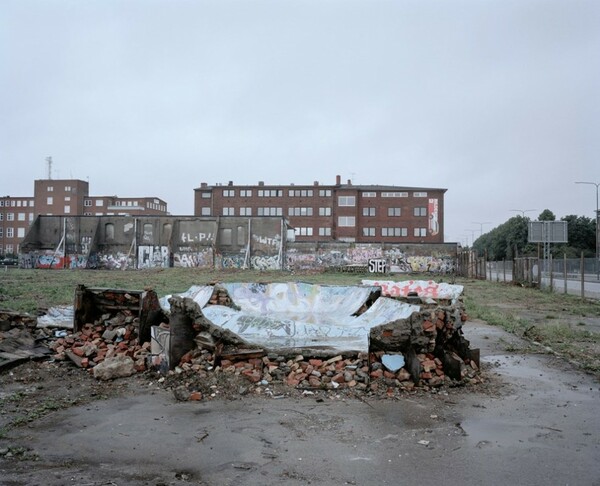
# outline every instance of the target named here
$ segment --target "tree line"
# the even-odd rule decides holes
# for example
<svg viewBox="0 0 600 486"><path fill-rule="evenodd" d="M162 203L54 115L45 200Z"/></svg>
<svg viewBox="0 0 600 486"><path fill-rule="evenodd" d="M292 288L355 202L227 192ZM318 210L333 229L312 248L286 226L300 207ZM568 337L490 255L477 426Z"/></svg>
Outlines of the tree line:
<svg viewBox="0 0 600 486"><path fill-rule="evenodd" d="M528 225L530 218L519 215L511 218L504 223L477 238L473 244L473 248L479 255L483 255L487 252L488 259L497 261L505 259L510 260L517 256L538 256L538 243L527 243L528 235ZM567 215L558 220L567 222L568 243L551 245L551 252L554 257L562 257L565 253L568 259L580 257L583 251L584 257L594 257L596 249L596 221L585 216ZM545 209L538 217L537 221L556 221L556 217L552 211Z"/></svg>

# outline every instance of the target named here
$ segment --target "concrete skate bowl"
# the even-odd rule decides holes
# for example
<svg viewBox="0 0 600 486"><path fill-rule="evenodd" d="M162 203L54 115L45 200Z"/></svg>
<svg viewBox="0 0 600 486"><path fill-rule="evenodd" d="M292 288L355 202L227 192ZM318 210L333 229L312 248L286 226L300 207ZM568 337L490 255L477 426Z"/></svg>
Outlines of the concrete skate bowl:
<svg viewBox="0 0 600 486"><path fill-rule="evenodd" d="M352 351L365 352L369 349L369 333L372 328L407 318L414 312L419 311L420 307L386 297L381 297L381 288L377 286L334 286L299 283L225 283L214 286L195 286L177 296L192 298L200 307L205 317L214 325L232 332L249 342L270 349L292 348L328 350L332 352ZM217 299L214 294L224 290L231 300L231 305L213 304ZM169 295L160 301L165 308Z"/></svg>

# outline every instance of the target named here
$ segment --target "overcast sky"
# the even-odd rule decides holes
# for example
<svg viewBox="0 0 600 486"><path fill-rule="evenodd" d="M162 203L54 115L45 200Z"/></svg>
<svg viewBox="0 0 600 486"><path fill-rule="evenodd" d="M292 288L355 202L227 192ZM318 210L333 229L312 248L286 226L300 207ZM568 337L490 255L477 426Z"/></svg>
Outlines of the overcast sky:
<svg viewBox="0 0 600 486"><path fill-rule="evenodd" d="M510 209L536 209L525 214L533 219L546 207L560 217L571 214L594 217L596 187L575 185L575 181L600 182L600 1L554 0L390 1L364 0L267 1L139 0L58 1L0 0L0 194L15 196L33 196L33 180L47 177L46 157L53 156L53 178L89 179L91 195L156 196L167 201L171 214L193 214L194 189L202 183L271 184L334 184L336 174L355 183L446 188L445 241L465 241L479 235L482 221L484 233L517 214Z"/></svg>

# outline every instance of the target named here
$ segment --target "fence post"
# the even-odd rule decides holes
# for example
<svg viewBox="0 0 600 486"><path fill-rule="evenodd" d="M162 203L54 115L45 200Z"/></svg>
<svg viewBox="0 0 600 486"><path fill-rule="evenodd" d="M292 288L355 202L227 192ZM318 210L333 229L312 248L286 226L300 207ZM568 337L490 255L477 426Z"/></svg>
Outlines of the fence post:
<svg viewBox="0 0 600 486"><path fill-rule="evenodd" d="M504 283L506 283L506 261L504 257L503 262L503 275Z"/></svg>
<svg viewBox="0 0 600 486"><path fill-rule="evenodd" d="M582 301L585 297L584 278L584 253L582 250L581 255L580 265L581 283L581 297Z"/></svg>
<svg viewBox="0 0 600 486"><path fill-rule="evenodd" d="M550 268L550 272L549 276L550 280L550 289L552 293L553 291L553 259L551 254L549 254L549 258L548 260Z"/></svg>
<svg viewBox="0 0 600 486"><path fill-rule="evenodd" d="M566 253L564 253L563 264L563 268L564 288L564 294L567 294L567 258Z"/></svg>

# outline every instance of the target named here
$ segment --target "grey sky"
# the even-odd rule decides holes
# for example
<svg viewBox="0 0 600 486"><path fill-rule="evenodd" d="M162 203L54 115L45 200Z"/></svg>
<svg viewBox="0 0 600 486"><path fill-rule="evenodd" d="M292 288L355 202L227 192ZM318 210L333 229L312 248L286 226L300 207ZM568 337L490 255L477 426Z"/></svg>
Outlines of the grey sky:
<svg viewBox="0 0 600 486"><path fill-rule="evenodd" d="M534 218L547 207L559 217L572 214L594 217L595 187L574 185L577 180L600 182L600 1L567 0L380 1L322 0L308 1L146 0L0 1L0 193L16 196L33 195L33 179L46 178L45 156L54 157L54 178L89 179L92 195L157 196L167 201L172 214L193 214L194 187L232 180L237 184L334 183L336 174L357 184L386 184L446 188L446 241L463 241L481 228L471 222L489 222L484 232L517 214L509 209L537 209L526 214Z"/></svg>

